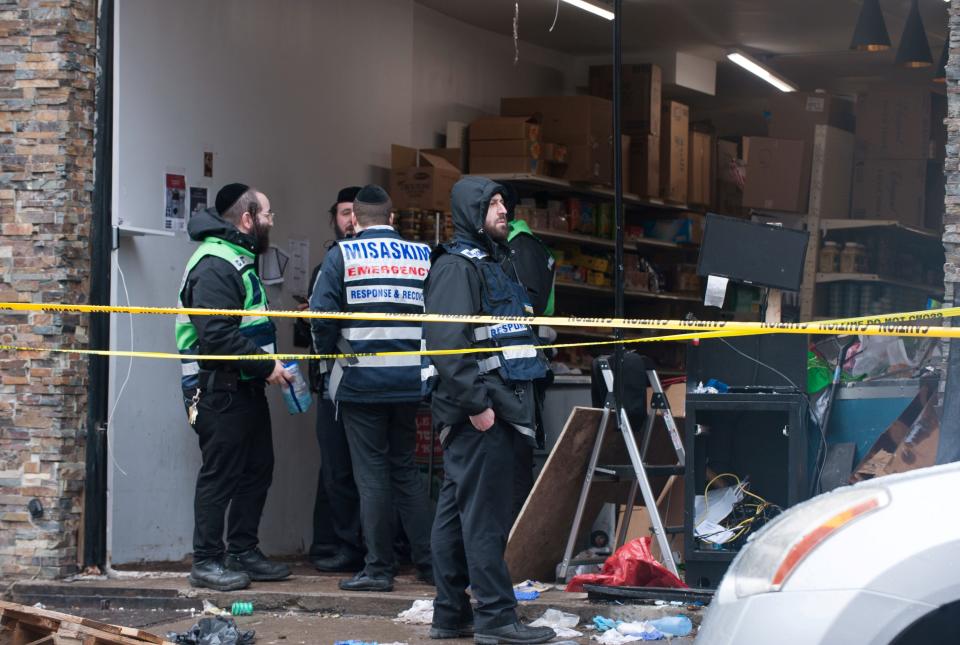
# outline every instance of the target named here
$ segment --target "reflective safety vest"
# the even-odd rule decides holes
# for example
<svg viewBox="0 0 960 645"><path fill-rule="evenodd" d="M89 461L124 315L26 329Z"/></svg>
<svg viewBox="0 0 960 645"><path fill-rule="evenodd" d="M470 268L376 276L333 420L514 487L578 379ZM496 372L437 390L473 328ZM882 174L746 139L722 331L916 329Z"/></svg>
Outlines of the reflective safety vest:
<svg viewBox="0 0 960 645"><path fill-rule="evenodd" d="M270 318L258 312L266 311L268 303L263 285L255 270L255 254L243 248L216 237L207 237L187 262L178 293L178 307L183 308L182 293L188 277L193 268L206 256L214 256L229 262L239 273L245 289L243 310L249 313L241 317L239 330L266 353L275 353L276 339L275 325ZM178 350L181 355L181 379L184 390L198 387L200 366L197 360L189 357L199 353L199 340L196 328L187 314L177 314L175 329ZM250 380L254 378L240 370L240 380Z"/></svg>
<svg viewBox="0 0 960 645"><path fill-rule="evenodd" d="M552 253L548 247L533 233L526 221L517 219L510 222L507 241L508 243L520 235L524 234L528 235L538 242L544 251L547 260L543 269L550 273L550 291L546 305L543 312L543 316L553 316L555 308L555 275L556 263Z"/></svg>
<svg viewBox="0 0 960 645"><path fill-rule="evenodd" d="M423 285L430 268L430 248L426 244L405 240L390 227L370 227L351 239L340 240L338 244L343 260L343 311L349 312L423 314ZM366 353L416 351L421 348L421 325L417 322L362 320L342 320L338 345L340 352L362 354L354 359L336 361L330 371L329 392L331 400L361 402L411 402L420 400L420 356L361 356Z"/></svg>
<svg viewBox="0 0 960 645"><path fill-rule="evenodd" d="M548 363L541 350L537 349L539 340L531 326L522 322L511 321L492 325L478 324L473 326L472 348L500 347L504 350L499 352L469 354L475 357L481 374L497 371L506 384L532 381L543 377L547 374ZM484 261L488 256L486 251L456 240L442 246L446 252L466 258L478 271L481 287L481 315L520 317L531 317L533 312L524 287L508 277L498 262ZM424 395L432 391L437 371L428 356L424 356L421 368L421 377Z"/></svg>

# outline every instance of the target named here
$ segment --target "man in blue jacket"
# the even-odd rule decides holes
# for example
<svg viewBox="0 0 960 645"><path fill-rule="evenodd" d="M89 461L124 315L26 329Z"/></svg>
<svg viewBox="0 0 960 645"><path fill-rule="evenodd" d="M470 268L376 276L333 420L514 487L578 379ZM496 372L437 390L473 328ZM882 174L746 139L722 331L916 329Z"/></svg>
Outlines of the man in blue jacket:
<svg viewBox="0 0 960 645"><path fill-rule="evenodd" d="M361 503L361 521L367 552L364 569L351 579L341 581L340 589L356 591L392 591L396 560L393 545L395 509L411 544L412 556L420 580L432 584L433 578L430 549L431 513L427 496L414 461L417 410L420 400L420 357L414 356L366 356L335 362L329 377L329 391L343 420ZM368 185L355 196L353 212L355 237L338 241L325 258L310 300L310 310L361 313L423 313L423 283L429 270L429 246L404 240L390 225L392 205L386 192L378 186ZM313 319L312 324L315 348L322 353L365 353L419 350L421 331L418 323L358 319Z"/></svg>

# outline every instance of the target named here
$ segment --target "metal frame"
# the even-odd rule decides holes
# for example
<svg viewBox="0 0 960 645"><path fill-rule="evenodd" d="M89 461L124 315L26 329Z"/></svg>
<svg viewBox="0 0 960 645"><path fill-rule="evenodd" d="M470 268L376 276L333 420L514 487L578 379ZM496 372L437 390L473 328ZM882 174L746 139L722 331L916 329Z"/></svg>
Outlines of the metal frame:
<svg viewBox="0 0 960 645"><path fill-rule="evenodd" d="M625 477L621 472L598 464L612 410L619 409L619 428L630 458L632 474L632 482L626 508L616 542L616 548L622 546L626 538L626 533L638 487L651 519L653 533L660 547L664 564L674 575L679 575L667 535L668 531L663 524L648 476L648 467L644 462L656 418L662 415L678 459L675 465L655 468L674 474L682 474L685 466L685 450L658 375L653 369L646 372L653 394L650 411L643 428L643 449L638 447L630 421L622 407L615 405L613 372L607 359L599 359L599 367L605 381L608 392L575 513L573 522L566 546L563 559L558 568L557 578L565 581L570 567L582 564L596 564L604 560L574 560L573 555L592 483L596 473L620 479Z"/></svg>

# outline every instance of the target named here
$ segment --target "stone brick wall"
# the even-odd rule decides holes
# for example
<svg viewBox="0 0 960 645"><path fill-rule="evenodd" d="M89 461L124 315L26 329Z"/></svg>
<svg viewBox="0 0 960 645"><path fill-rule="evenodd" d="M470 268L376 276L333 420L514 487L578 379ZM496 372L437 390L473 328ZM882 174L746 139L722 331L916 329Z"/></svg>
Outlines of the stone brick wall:
<svg viewBox="0 0 960 645"><path fill-rule="evenodd" d="M87 301L90 264L89 240L93 179L96 0L0 0L0 263L0 301L81 303ZM0 579L35 576L49 578L67 575L76 569L83 486L87 364L81 356L34 351L18 352L0 351ZM35 347L81 347L87 342L87 319L78 315L30 314L0 315L0 343ZM43 515L33 519L27 505L35 498L44 506Z"/></svg>
<svg viewBox="0 0 960 645"><path fill-rule="evenodd" d="M945 165L946 187L943 240L945 252L945 291L944 306L949 307L955 306L957 285L960 281L960 89L957 84L960 77L960 2L952 0L949 10L949 31L950 55L947 66L947 87L948 109L946 121L947 139ZM949 344L945 340L942 344L944 359L942 365L944 375ZM945 380L941 380L941 394L944 390ZM946 319L944 324L951 325L951 319Z"/></svg>

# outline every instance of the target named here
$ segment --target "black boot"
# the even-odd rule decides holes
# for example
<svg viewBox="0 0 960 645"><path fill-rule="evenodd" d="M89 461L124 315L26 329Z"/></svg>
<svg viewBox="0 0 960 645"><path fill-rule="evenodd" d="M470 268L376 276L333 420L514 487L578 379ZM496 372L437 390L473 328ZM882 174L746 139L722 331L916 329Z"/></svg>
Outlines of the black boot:
<svg viewBox="0 0 960 645"><path fill-rule="evenodd" d="M435 626L431 626L429 633L430 639L444 639L467 638L474 636L474 624L470 622L457 627L450 628Z"/></svg>
<svg viewBox="0 0 960 645"><path fill-rule="evenodd" d="M372 591L389 592L393 591L393 579L387 576L377 577L368 576L365 572L361 571L352 578L345 580L341 580L338 585L341 590L352 591Z"/></svg>
<svg viewBox="0 0 960 645"><path fill-rule="evenodd" d="M252 581L275 581L285 579L291 575L290 568L286 564L272 562L266 558L259 548L255 548L236 554L228 554L226 560L226 567L231 570L245 572Z"/></svg>
<svg viewBox="0 0 960 645"><path fill-rule="evenodd" d="M476 631L474 635L475 643L482 645L497 645L501 644L518 645L546 643L554 638L557 633L550 627L530 627L519 622L495 628L489 628Z"/></svg>
<svg viewBox="0 0 960 645"><path fill-rule="evenodd" d="M316 558L312 562L317 570L323 572L349 572L353 573L361 571L364 567L364 558L360 553L347 549L342 549L330 557L324 558Z"/></svg>
<svg viewBox="0 0 960 645"><path fill-rule="evenodd" d="M195 560L188 578L189 583L194 587L210 588L219 591L231 591L243 589L249 586L251 581L249 576L241 571L233 571L226 569L221 561L216 559Z"/></svg>

